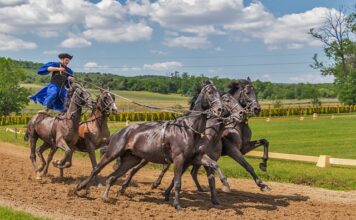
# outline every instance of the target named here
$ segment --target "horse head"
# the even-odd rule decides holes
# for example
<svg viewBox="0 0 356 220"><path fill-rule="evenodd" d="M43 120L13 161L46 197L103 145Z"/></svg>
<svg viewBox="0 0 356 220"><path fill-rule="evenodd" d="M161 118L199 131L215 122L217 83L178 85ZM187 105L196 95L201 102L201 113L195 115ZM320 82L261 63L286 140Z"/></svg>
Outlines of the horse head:
<svg viewBox="0 0 356 220"><path fill-rule="evenodd" d="M223 117L229 117L238 122L243 122L246 118L246 112L242 106L240 104L231 94L227 93L223 95L222 94L221 98L223 106Z"/></svg>
<svg viewBox="0 0 356 220"><path fill-rule="evenodd" d="M106 90L101 90L101 93L99 97L98 96L97 104L96 104L98 109L103 113L113 114L117 113L117 107L115 103L115 97L108 89Z"/></svg>
<svg viewBox="0 0 356 220"><path fill-rule="evenodd" d="M78 86L73 86L68 93L70 98L70 102L75 104L77 107L81 107L85 106L91 108L93 108L93 101L89 92L86 91L82 88Z"/></svg>
<svg viewBox="0 0 356 220"><path fill-rule="evenodd" d="M212 81L208 80L203 83L202 88L194 103L194 106L198 106L204 110L209 110L209 112L213 115L217 117L220 117L222 112L222 105L219 92L215 86L214 85Z"/></svg>
<svg viewBox="0 0 356 220"><path fill-rule="evenodd" d="M252 84L252 83L249 77L248 76L247 80L243 79L233 83L229 84L228 88L231 89L227 92L229 93L236 99L245 110L248 115L251 116L257 115L261 110L261 107L257 99L257 94L255 89Z"/></svg>

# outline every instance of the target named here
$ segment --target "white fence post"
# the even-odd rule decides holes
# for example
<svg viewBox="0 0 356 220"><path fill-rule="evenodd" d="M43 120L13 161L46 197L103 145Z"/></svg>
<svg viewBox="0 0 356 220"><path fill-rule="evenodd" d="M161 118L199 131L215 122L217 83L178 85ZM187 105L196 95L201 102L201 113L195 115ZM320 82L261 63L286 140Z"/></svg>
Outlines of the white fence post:
<svg viewBox="0 0 356 220"><path fill-rule="evenodd" d="M323 168L330 167L330 156L328 155L320 155L316 166Z"/></svg>

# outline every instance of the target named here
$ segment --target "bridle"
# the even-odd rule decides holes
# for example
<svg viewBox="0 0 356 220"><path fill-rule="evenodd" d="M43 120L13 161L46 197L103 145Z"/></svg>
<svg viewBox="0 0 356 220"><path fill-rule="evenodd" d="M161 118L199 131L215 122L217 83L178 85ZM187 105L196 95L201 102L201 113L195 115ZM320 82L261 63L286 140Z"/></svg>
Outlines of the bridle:
<svg viewBox="0 0 356 220"><path fill-rule="evenodd" d="M247 94L247 88L253 86L247 85L241 90L240 91L238 95L238 100L243 100L243 104L247 105L243 108L247 110L246 112L250 115L253 115L254 113L252 109L251 108L254 104L258 104L257 100L253 99L250 98Z"/></svg>

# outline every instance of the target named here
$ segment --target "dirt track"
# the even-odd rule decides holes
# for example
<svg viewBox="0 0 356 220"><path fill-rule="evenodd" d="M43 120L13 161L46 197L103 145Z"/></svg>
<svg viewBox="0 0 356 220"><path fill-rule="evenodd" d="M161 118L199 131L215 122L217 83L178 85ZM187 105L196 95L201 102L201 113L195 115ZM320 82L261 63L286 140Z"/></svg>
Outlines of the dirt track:
<svg viewBox="0 0 356 220"><path fill-rule="evenodd" d="M219 190L217 194L223 208L212 208L208 193L197 193L189 175L184 175L183 182L182 204L185 208L183 212L177 213L170 202L164 202L162 194L164 185L166 187L173 174L168 172L160 189L151 190L150 185L160 171L149 169L141 170L135 178L132 187L128 188L125 196L116 196L119 185L113 187L110 195L112 203L104 203L101 199L102 188L91 187L89 195L84 198L73 196L69 193L79 180L88 175L90 171L90 162L84 158L74 158L74 167L64 172L67 177L63 183L57 177L59 172L51 166L49 173L55 176L44 177L42 181L34 180L34 173L28 158L30 149L0 142L0 206L7 206L55 219L166 219L170 218L181 219L185 218L200 219L234 219L238 218L253 219L356 219L356 192L345 192L325 190L290 184L269 183L273 190L266 193L260 192L253 182L249 180L228 179L233 191L232 193L225 193ZM200 176L200 180L206 188L207 184L205 176ZM106 169L101 175L107 174L111 169ZM218 187L222 186L218 183Z"/></svg>

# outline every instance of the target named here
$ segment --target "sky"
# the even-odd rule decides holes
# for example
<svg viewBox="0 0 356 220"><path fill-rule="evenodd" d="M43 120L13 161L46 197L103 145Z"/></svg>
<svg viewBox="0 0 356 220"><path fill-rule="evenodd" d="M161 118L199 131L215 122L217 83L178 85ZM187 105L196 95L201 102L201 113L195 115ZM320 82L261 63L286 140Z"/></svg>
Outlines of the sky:
<svg viewBox="0 0 356 220"><path fill-rule="evenodd" d="M76 72L102 72L128 76L143 75L169 75L175 71L198 75L225 77L236 79L249 77L254 80L288 83L306 82L315 83L332 82L334 78L321 76L319 72L310 67L313 55L317 52L321 60L329 62L323 54L323 45L307 34L310 28L317 28L322 25L326 15L342 8L352 10L355 0L264 0L259 1L241 0L122 0L118 1L112 0L0 0L0 56L43 63L57 60L58 53L67 52L75 56L69 66Z"/></svg>

